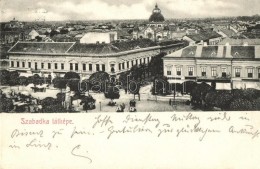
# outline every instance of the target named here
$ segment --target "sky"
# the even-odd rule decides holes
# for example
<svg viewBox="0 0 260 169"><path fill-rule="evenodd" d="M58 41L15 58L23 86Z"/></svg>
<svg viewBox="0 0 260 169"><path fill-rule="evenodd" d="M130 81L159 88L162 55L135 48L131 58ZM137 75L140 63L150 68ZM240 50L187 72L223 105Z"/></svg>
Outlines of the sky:
<svg viewBox="0 0 260 169"><path fill-rule="evenodd" d="M148 19L156 3L157 3L165 18L199 18L210 17L233 16L249 16L257 14L260 14L260 5L259 0L0 0L0 7L1 11L0 18L0 22L9 21L14 18L23 21L33 21L42 20L51 21L74 20L100 20L123 19Z"/></svg>

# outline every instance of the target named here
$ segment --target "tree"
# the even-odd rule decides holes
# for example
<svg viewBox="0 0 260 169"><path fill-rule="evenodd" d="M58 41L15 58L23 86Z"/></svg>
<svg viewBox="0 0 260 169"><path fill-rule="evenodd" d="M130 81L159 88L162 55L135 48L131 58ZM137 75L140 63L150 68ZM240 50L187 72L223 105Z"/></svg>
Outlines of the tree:
<svg viewBox="0 0 260 169"><path fill-rule="evenodd" d="M85 111L90 110L91 110L96 108L95 104L96 100L90 95L86 96L84 96L81 100L80 105L84 104L83 105L83 110L87 110Z"/></svg>
<svg viewBox="0 0 260 169"><path fill-rule="evenodd" d="M222 109L220 110L228 110L233 97L231 93L223 91L218 91L215 99L215 106L217 107Z"/></svg>
<svg viewBox="0 0 260 169"><path fill-rule="evenodd" d="M169 92L170 87L169 87L170 85L167 79L168 78L164 76L162 77L158 77L154 78L152 89L152 94L155 95L165 95L163 96L170 94L170 90Z"/></svg>
<svg viewBox="0 0 260 169"><path fill-rule="evenodd" d="M120 95L119 92L120 92L118 88L114 86L110 86L108 89L108 91L104 93L106 98L112 99L111 100L111 102L109 102L109 105L115 105L113 100L115 99L119 99Z"/></svg>
<svg viewBox="0 0 260 169"><path fill-rule="evenodd" d="M96 72L92 74L89 79L89 82L91 90L94 91L98 92L105 91L106 88L108 84L107 84L109 81L109 74L105 72Z"/></svg>
<svg viewBox="0 0 260 169"><path fill-rule="evenodd" d="M163 62L162 58L167 54L164 52L161 53L156 56L152 57L152 58L149 64L148 65L148 69L152 76L163 76Z"/></svg>
<svg viewBox="0 0 260 169"><path fill-rule="evenodd" d="M71 79L80 79L80 75L78 73L74 72L68 72L64 75L64 79L68 80Z"/></svg>
<svg viewBox="0 0 260 169"><path fill-rule="evenodd" d="M260 111L260 97L258 98L256 100L255 99L253 103L254 109L254 110L259 111Z"/></svg>
<svg viewBox="0 0 260 169"><path fill-rule="evenodd" d="M142 73L140 69L139 69L137 65L135 65L131 67L130 72L131 79L132 79L136 80L141 79L141 75Z"/></svg>
<svg viewBox="0 0 260 169"><path fill-rule="evenodd" d="M62 93L62 89L65 89L66 87L67 82L66 81L64 78L60 77L55 77L52 82L55 88L57 88L61 90Z"/></svg>
<svg viewBox="0 0 260 169"><path fill-rule="evenodd" d="M38 85L44 83L44 79L39 76L38 74L34 74L33 76L29 76L27 79L27 82L28 84L33 83L34 85Z"/></svg>
<svg viewBox="0 0 260 169"><path fill-rule="evenodd" d="M65 101L65 93L57 93L56 98L57 96L57 100L60 104L61 103Z"/></svg>
<svg viewBox="0 0 260 169"><path fill-rule="evenodd" d="M0 85L8 85L9 84L10 74L8 70L0 70Z"/></svg>
<svg viewBox="0 0 260 169"><path fill-rule="evenodd" d="M42 100L42 108L43 112L50 112L48 113L57 112L64 112L66 111L63 106L59 103L57 99L50 97L46 97L46 98Z"/></svg>
<svg viewBox="0 0 260 169"><path fill-rule="evenodd" d="M24 76L21 76L18 78L19 84L24 86L28 85L28 78Z"/></svg>
<svg viewBox="0 0 260 169"><path fill-rule="evenodd" d="M129 83L128 86L128 90L130 93L134 95L134 99L135 99L135 95L138 95L138 99L140 102L140 92L139 94L140 88L140 82L136 81Z"/></svg>
<svg viewBox="0 0 260 169"><path fill-rule="evenodd" d="M237 99L240 98L244 99L251 100L251 101L256 99L260 97L260 91L256 89L234 89L233 91L232 89L233 97Z"/></svg>
<svg viewBox="0 0 260 169"><path fill-rule="evenodd" d="M11 112L9 111L13 110L14 106L12 100L13 99L7 98L0 98L0 112Z"/></svg>
<svg viewBox="0 0 260 169"><path fill-rule="evenodd" d="M205 82L201 82L203 83L199 84L192 90L191 95L191 102L196 105L201 106L202 106L202 103L205 102L205 98L207 93L211 90L211 86L205 83Z"/></svg>
<svg viewBox="0 0 260 169"><path fill-rule="evenodd" d="M186 81L182 83L182 85L184 89L185 93L186 93L190 94L192 91L197 85L197 83L193 81Z"/></svg>
<svg viewBox="0 0 260 169"><path fill-rule="evenodd" d="M80 80L76 78L72 78L72 79L67 80L67 84L69 85L71 91L76 91L74 92L79 93L79 86Z"/></svg>
<svg viewBox="0 0 260 169"><path fill-rule="evenodd" d="M10 76L9 80L9 84L10 86L14 86L19 84L18 77L19 77L19 73L16 71L11 71L10 73L9 71L9 76Z"/></svg>
<svg viewBox="0 0 260 169"><path fill-rule="evenodd" d="M216 103L215 103L217 96L217 92L215 91L211 91L207 93L205 99L206 107L211 108L215 107Z"/></svg>
<svg viewBox="0 0 260 169"><path fill-rule="evenodd" d="M121 82L121 84L123 87L124 88L128 87L127 86L127 81L128 79L126 78L130 78L130 72L128 71L126 72L124 72L120 74L119 78L119 82Z"/></svg>

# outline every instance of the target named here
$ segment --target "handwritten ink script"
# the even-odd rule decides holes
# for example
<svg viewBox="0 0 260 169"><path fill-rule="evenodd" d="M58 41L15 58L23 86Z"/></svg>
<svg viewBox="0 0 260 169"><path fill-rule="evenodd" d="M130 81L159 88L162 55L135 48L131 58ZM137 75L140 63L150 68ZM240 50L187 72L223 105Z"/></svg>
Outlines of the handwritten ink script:
<svg viewBox="0 0 260 169"><path fill-rule="evenodd" d="M100 114L76 114L72 117L60 118L56 118L50 117L44 114L36 116L22 117L12 119L12 125L8 124L8 120L2 124L9 125L7 130L3 129L4 137L2 145L4 149L3 153L16 153L23 152L23 155L30 153L37 155L43 154L49 156L54 160L63 156L72 160L77 160L84 161L84 165L92 165L101 156L106 156L106 151L118 152L120 155L127 146L135 148L136 142L142 140L152 147L157 145L153 145L148 141L172 140L172 142L179 142L187 140L201 144L217 140L232 138L237 140L244 139L249 142L259 142L260 134L260 127L256 121L250 114L246 113L226 112L194 113L184 112L180 113L176 112L170 113L150 113ZM61 114L60 117L65 116ZM140 151L140 149L135 150Z"/></svg>

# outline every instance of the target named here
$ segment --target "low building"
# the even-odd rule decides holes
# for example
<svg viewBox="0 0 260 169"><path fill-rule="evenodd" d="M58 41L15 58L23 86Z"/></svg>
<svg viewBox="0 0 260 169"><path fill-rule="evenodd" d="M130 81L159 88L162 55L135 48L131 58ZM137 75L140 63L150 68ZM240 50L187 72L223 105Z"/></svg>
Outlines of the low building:
<svg viewBox="0 0 260 169"><path fill-rule="evenodd" d="M119 42L108 44L83 44L72 42L52 42L48 43L36 42L17 42L8 52L10 64L9 70L16 70L20 72L37 73L47 76L50 74L55 74L55 76L63 76L66 72L71 71L77 72L83 77L87 77L93 73L99 71L105 71L113 76L129 70L134 65L146 64L150 61L152 57L158 55L161 47L149 39L141 39L139 40L135 40L123 42Z"/></svg>
<svg viewBox="0 0 260 169"><path fill-rule="evenodd" d="M199 46L189 46L168 55L163 58L164 66L164 75L168 78L170 83L182 82L190 80L200 82L204 81L209 83L216 82L217 86L224 86L230 89L241 88L253 88L260 89L260 45L245 46L241 45L240 46L236 45L234 46L228 45L206 46L201 45Z"/></svg>
<svg viewBox="0 0 260 169"><path fill-rule="evenodd" d="M189 35L184 36L183 39L184 40L188 41L190 44L191 45L198 44L202 44L206 43L208 45L215 45L219 43L222 39L222 36L217 33L213 31L211 32L201 32L197 34Z"/></svg>

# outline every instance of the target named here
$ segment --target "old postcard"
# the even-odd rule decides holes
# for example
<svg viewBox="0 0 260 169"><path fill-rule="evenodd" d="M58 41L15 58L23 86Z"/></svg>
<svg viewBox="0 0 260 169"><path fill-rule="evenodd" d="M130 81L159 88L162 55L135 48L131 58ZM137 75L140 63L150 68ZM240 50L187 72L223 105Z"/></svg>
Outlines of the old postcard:
<svg viewBox="0 0 260 169"><path fill-rule="evenodd" d="M0 169L98 168L147 168L164 169L168 168L189 169L241 169L260 169L260 139L260 6L258 0L150 0L91 0L87 1L77 0L52 1L46 0L1 0L0 33Z"/></svg>

